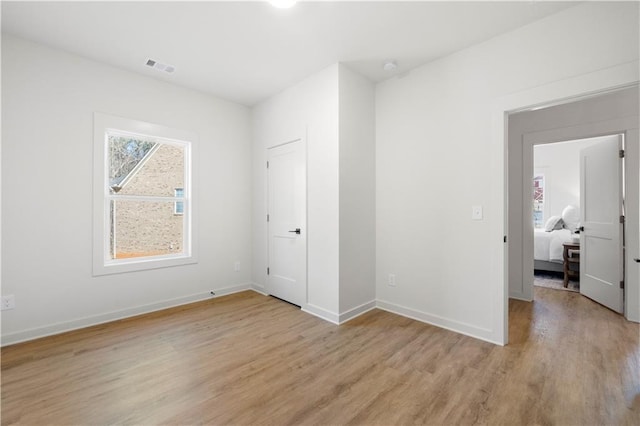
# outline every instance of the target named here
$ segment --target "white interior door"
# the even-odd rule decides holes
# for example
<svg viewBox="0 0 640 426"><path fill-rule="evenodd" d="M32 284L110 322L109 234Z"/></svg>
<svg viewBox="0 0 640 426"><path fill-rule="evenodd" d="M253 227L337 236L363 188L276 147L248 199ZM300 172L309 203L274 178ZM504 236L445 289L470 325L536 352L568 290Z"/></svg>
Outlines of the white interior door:
<svg viewBox="0 0 640 426"><path fill-rule="evenodd" d="M306 302L306 159L304 141L299 140L268 149L268 273L266 290L270 294L299 306Z"/></svg>
<svg viewBox="0 0 640 426"><path fill-rule="evenodd" d="M581 207L581 220L583 229L580 235L581 248L580 293L619 313L623 313L623 290L620 285L623 278L623 246L622 242L623 226L620 219L622 214L622 160L619 153L622 148L622 136L616 136L581 151L580 175Z"/></svg>

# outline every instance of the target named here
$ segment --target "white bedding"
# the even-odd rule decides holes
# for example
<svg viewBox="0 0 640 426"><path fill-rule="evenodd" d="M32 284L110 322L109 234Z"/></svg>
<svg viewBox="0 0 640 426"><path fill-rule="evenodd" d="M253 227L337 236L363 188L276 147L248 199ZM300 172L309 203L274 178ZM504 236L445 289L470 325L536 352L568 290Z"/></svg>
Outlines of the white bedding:
<svg viewBox="0 0 640 426"><path fill-rule="evenodd" d="M563 262L563 243L571 241L571 232L567 229L556 230L549 232L544 231L544 229L534 229L534 259L539 260L555 262Z"/></svg>

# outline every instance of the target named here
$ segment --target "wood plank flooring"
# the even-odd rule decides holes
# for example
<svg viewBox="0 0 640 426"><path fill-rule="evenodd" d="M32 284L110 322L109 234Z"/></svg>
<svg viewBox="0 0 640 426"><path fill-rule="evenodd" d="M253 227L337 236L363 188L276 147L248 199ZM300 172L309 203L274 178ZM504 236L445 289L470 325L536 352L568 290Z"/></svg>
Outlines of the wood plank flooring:
<svg viewBox="0 0 640 426"><path fill-rule="evenodd" d="M1 424L100 424L330 425L455 424L526 425L640 425L640 364L639 327L578 294L537 288L535 303L510 302L510 345L500 347L376 309L341 326L332 325L276 299L246 292L3 348Z"/></svg>

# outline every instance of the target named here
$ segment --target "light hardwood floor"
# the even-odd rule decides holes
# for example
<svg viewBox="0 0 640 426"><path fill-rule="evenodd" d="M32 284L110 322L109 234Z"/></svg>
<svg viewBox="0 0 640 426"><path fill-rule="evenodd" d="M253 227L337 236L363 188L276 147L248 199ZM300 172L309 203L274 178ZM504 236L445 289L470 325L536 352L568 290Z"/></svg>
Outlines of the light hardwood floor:
<svg viewBox="0 0 640 426"><path fill-rule="evenodd" d="M2 349L2 424L270 424L274 425L321 424L433 424L640 425L640 357L639 326L575 293L536 288L536 302L510 302L510 345L501 347L375 309L341 326L332 325L276 299L247 292L7 347Z"/></svg>

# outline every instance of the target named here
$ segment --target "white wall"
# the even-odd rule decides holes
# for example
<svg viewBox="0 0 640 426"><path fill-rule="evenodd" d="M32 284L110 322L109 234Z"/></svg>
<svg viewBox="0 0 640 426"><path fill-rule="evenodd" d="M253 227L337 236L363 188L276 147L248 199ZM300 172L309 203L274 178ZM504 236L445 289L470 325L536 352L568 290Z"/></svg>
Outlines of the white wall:
<svg viewBox="0 0 640 426"><path fill-rule="evenodd" d="M333 65L256 107L249 123L247 108L3 35L3 130L2 293L16 295L17 310L2 312L2 330L4 343L202 297L210 289L243 288L249 279L246 267L251 261L250 239L253 234L252 276L258 290L264 284L266 268L266 211L264 165L267 146L305 134L308 146L308 258L308 309L340 320L340 250L352 242L340 239L341 215L340 196L348 194L341 187L339 103L340 66ZM502 205L491 194L501 191L493 154L492 109L498 99L543 86L550 97L566 92L558 82L638 61L638 3L585 3L432 63L376 86L375 204L376 238L376 295L378 306L490 341L500 341L495 319L502 315L492 255L495 239L503 240ZM200 240L200 264L117 276L91 278L91 116L94 110L193 131L199 135ZM484 221L471 221L471 205L484 205ZM396 274L396 288L386 285L389 273ZM242 261L243 272L233 273L234 260ZM249 128L253 133L253 152L249 146ZM354 294L345 294L345 309ZM250 185L249 157L254 174ZM250 188L254 189L251 207Z"/></svg>
<svg viewBox="0 0 640 426"><path fill-rule="evenodd" d="M2 36L2 230L2 295L15 294L16 309L2 312L2 344L208 297L210 289L222 293L249 287L251 255L250 218L250 158L249 110L245 107L9 36ZM195 184L199 205L199 264L92 278L92 140L94 111L155 123L192 132L198 135ZM241 261L241 272L233 272L235 260Z"/></svg>
<svg viewBox="0 0 640 426"><path fill-rule="evenodd" d="M500 343L504 342L502 287L494 266L504 230L502 196L493 195L502 192L501 171L491 170L494 164L502 165L502 159L491 158L495 153L492 113L497 102L508 95L544 85L549 86L547 95L560 97L563 87L552 83L638 60L638 3L587 3L576 6L512 32L423 66L402 77L379 84L376 91L376 181L377 259L376 278L378 306L484 339ZM484 205L484 221L471 221L471 205ZM387 275L396 273L396 287L387 286Z"/></svg>
<svg viewBox="0 0 640 426"><path fill-rule="evenodd" d="M266 281L267 255L266 198L267 184L265 163L267 148L306 135L308 180L307 187L308 216L307 221L308 243L307 302L302 309L333 322L342 322L375 306L375 196L374 89L371 82L340 64L335 64L256 106L253 111L254 230L253 274L256 290L264 291Z"/></svg>
<svg viewBox="0 0 640 426"><path fill-rule="evenodd" d="M543 174L545 178L544 183L544 221L553 216L561 216L564 208L569 205L580 206L580 151L602 140L597 138L588 140L564 142L534 146L534 175Z"/></svg>
<svg viewBox="0 0 640 426"><path fill-rule="evenodd" d="M339 159L340 260L339 300L341 321L374 306L375 301L375 120L374 85L368 80L340 64L339 69Z"/></svg>
<svg viewBox="0 0 640 426"><path fill-rule="evenodd" d="M337 321L339 309L339 193L338 65L335 64L317 73L294 86L254 107L252 116L253 150L253 277L257 290L263 290L266 282L267 254L267 233L266 220L267 206L266 151L268 147L306 136L308 162L307 167L307 304L302 308L319 315Z"/></svg>

